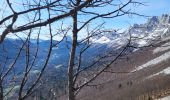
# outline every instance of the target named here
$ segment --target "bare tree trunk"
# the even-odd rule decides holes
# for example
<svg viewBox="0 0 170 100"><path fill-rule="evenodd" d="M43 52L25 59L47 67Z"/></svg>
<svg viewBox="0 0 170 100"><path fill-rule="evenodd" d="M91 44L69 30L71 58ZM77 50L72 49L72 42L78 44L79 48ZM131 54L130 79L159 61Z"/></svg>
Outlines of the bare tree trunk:
<svg viewBox="0 0 170 100"><path fill-rule="evenodd" d="M2 80L0 78L0 100L3 100L3 91Z"/></svg>
<svg viewBox="0 0 170 100"><path fill-rule="evenodd" d="M77 13L76 11L72 17L73 19L73 27L72 36L73 34L72 39L73 37L72 44L72 48L71 49L69 62L68 69L68 89L69 87L68 92L68 100L75 100L75 98L74 91L75 93L74 88L73 76L74 70L73 72L74 64L75 55L77 44L77 32L78 34L77 25Z"/></svg>

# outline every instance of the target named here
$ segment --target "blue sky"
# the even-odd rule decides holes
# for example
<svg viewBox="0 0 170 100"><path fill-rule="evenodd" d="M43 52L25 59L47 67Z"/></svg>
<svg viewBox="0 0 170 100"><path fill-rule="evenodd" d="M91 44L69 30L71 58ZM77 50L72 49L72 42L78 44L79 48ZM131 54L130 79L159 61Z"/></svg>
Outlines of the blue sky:
<svg viewBox="0 0 170 100"><path fill-rule="evenodd" d="M133 11L136 11L134 12L138 13L148 16L161 16L163 14L170 14L170 0L137 0L140 2L147 2L145 3L147 6L131 7ZM107 21L108 26L111 27L117 28L121 28L125 29L131 25L133 25L135 23L140 24L146 22L147 18L136 16L134 16L131 18L127 16L122 16L124 17L120 17L113 19L109 19L111 20Z"/></svg>

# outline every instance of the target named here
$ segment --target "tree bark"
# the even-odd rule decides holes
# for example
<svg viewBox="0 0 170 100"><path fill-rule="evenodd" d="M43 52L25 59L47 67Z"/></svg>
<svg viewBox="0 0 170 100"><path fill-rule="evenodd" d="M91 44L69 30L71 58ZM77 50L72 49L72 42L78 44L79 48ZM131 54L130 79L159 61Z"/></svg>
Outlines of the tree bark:
<svg viewBox="0 0 170 100"><path fill-rule="evenodd" d="M0 78L0 100L3 100L3 91L2 80Z"/></svg>
<svg viewBox="0 0 170 100"><path fill-rule="evenodd" d="M74 62L76 50L77 44L77 35L78 31L77 26L77 12L75 12L72 16L73 20L73 24L72 39L72 48L71 49L69 62L68 69L68 89L69 87L68 92L68 100L75 100L75 98L74 91L75 93L74 86L73 77L74 79L73 75L74 71Z"/></svg>

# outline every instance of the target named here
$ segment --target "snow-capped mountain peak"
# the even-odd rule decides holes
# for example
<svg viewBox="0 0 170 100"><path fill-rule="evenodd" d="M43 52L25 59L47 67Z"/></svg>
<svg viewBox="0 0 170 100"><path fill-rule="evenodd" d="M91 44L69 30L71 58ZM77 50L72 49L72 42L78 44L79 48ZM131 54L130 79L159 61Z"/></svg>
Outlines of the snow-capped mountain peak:
<svg viewBox="0 0 170 100"><path fill-rule="evenodd" d="M105 43L108 43L112 40L108 38L109 37L103 36L98 39L95 38L91 40L93 41L91 42L103 44Z"/></svg>

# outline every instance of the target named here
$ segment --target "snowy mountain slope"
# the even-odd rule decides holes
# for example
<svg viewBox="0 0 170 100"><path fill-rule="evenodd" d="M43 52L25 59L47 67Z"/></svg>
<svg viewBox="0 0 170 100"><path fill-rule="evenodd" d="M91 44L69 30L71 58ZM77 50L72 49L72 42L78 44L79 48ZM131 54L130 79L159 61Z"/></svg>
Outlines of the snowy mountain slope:
<svg viewBox="0 0 170 100"><path fill-rule="evenodd" d="M155 16L149 19L148 19L147 23L143 24L136 24L134 25L129 29L122 33L111 32L109 33L103 33L102 35L92 38L91 41L93 44L84 55L84 59L88 58L89 60L94 58L102 53L105 53L112 50L112 51L122 49L120 48L127 44L130 37L131 36L132 37L131 44L138 47L145 46L155 42L157 40L161 41L165 40L169 35L170 37L170 16L166 14L163 15L159 17ZM67 42L65 40L58 45L58 47L53 48L52 55L50 59L50 66L56 67L54 66L59 65L67 66L67 64L69 56L69 49L71 45L71 38L68 37ZM17 39L6 39L1 47L0 52L1 50L0 58L1 62L4 62L4 56L12 57L13 58L16 54L18 49L22 43L23 42ZM38 60L36 66L41 66L41 65L44 60L43 58L46 56L46 52L48 51L49 40L41 40L40 43L40 50L38 56ZM146 64L139 66L137 70L142 69L140 68L146 67L153 64L161 62L169 58L169 52L168 52L163 55L151 61ZM165 43L160 47L156 48L153 53L158 53L169 49L169 43ZM32 39L31 41L32 47L31 51L34 53L36 46L36 41ZM21 60L17 63L24 65L24 58L20 58ZM77 51L78 53L80 49L83 44L79 46L78 47ZM39 70L39 67L35 67L34 70ZM88 61L83 60L85 65ZM53 41L54 43L58 41ZM8 50L7 52L4 50ZM24 55L24 51L23 49L23 53ZM21 71L20 67L18 70L20 69Z"/></svg>
<svg viewBox="0 0 170 100"><path fill-rule="evenodd" d="M170 51L168 52L167 52L158 57L155 58L149 61L142 65L137 67L136 69L131 72L134 72L140 70L147 67L151 67L155 65L160 64L160 63L168 61L170 58Z"/></svg>
<svg viewBox="0 0 170 100"><path fill-rule="evenodd" d="M155 43L156 40L162 41L163 38L170 36L170 16L166 14L163 15L159 17L155 16L152 16L154 17L148 19L147 23L143 24L136 24L124 32L122 33L110 32L105 34L104 32L102 35L92 38L91 41L94 44L89 49L85 55L87 55L83 57L88 58L92 56L95 57L95 55L99 55L102 52L106 52L112 50L118 50L122 47L128 43L130 37L131 35L132 41L131 39L131 44L138 47L145 46L150 44ZM67 42L65 40L58 45L58 47L54 48L50 59L50 63L53 65L59 65L61 64L65 66L68 64L64 63L68 61L69 53L69 49L71 45L71 38L67 37L69 38ZM17 49L12 49L13 47L17 47L19 48L20 43L21 45L21 41L16 39L6 39L5 43L4 44L8 51L8 55L14 57L16 53ZM44 58L46 54L43 52L47 52L48 50L49 40L41 40L40 43L40 53L39 57L40 61L39 63L40 65L43 61L42 58ZM163 47L162 47L155 49L154 53L157 53L161 51L168 50L169 48L168 43L165 44L161 46L163 46ZM32 42L33 48L37 46L35 40L31 40ZM1 48L0 51L2 52L3 47L1 44ZM82 46L78 47L77 52L79 52L79 48ZM159 58L158 58L154 60L161 59ZM164 46L166 46L167 46L165 49ZM2 58L2 57L0 58L1 60ZM53 41L56 42L58 41ZM34 51L33 49L31 50ZM90 55L88 54L91 53Z"/></svg>
<svg viewBox="0 0 170 100"><path fill-rule="evenodd" d="M166 96L166 97L158 99L159 100L170 100L170 96Z"/></svg>
<svg viewBox="0 0 170 100"><path fill-rule="evenodd" d="M149 76L148 78L147 76L147 80L149 78L156 77L156 76L161 74L165 75L169 75L170 73L170 67L168 67L164 69L159 72Z"/></svg>
<svg viewBox="0 0 170 100"><path fill-rule="evenodd" d="M159 53L170 49L170 42L168 42L164 44L159 47L158 46L155 50L154 48L153 54Z"/></svg>
<svg viewBox="0 0 170 100"><path fill-rule="evenodd" d="M94 91L87 91L87 94L100 93L96 96L98 97L102 96L102 93L109 97L115 96L116 100L118 100L118 96L123 97L124 95L124 91L122 91L118 88L118 84L122 83L125 91L129 92L126 83L133 80L134 87L130 87L132 93L134 90L139 88L136 86L146 85L140 82L144 81L148 81L153 78L157 78L157 76L164 75L160 77L168 77L169 73L169 69L170 63L169 65L170 53L170 42L166 42L160 45L160 46L150 50L151 52L148 53L144 52L142 54L140 50L135 51L131 58L135 61L128 62L124 60L120 60L117 64L113 65L113 71L119 71L132 72L134 73L129 73L125 75L121 75L109 74L99 78L105 77L106 81L110 81L109 85L102 89L103 91L98 92ZM115 33L115 32L92 38L91 41L93 44L83 56L83 62L84 64L88 63L97 56L108 51L114 51L118 50L127 43L131 35L132 41L132 45L139 47L146 46L150 44L158 44L162 41L166 41L170 40L170 16L166 14L159 17L155 16L149 19L147 23L143 24L135 24L129 29L122 33ZM69 52L71 44L71 39L67 39L70 41L62 41L57 47L53 48L52 55L49 62L47 71L54 76L56 71L58 77L60 74L62 79L66 73L67 64L69 57ZM13 58L16 56L18 49L22 43L20 40L14 39L6 39L2 45L0 45L0 61L2 65L4 62L4 56L9 56L7 57ZM49 44L49 40L41 40L39 45L40 49L36 63L32 70L32 74L38 73L42 65L47 54ZM24 68L25 64L24 56L21 56L19 60L16 65L16 73L22 74ZM32 47L30 52L35 53L36 42L32 40L31 45ZM78 53L83 44L78 46L77 51ZM25 55L25 52L23 48L22 55ZM146 77L150 77L148 80L144 80ZM10 64L11 60L9 60L7 64L8 65ZM103 100L110 100L103 97ZM58 41L52 41L55 43ZM85 100L91 100L90 98ZM109 92L112 90L114 92ZM165 83L170 81L166 81ZM155 76L151 77L150 76ZM145 91L147 90L142 90ZM141 94L143 93L138 93Z"/></svg>
<svg viewBox="0 0 170 100"><path fill-rule="evenodd" d="M132 28L131 26L131 34L133 37L133 42L132 40L133 45L140 47L142 46L146 46L150 44L154 44L156 46L146 48L141 50L141 49L138 50L129 55L128 54L128 59L124 59L120 60L112 65L110 69L108 69L108 73L103 73L97 80L96 78L95 84L102 84L96 87L98 88L86 87L86 88L78 98L81 100L94 100L92 99L96 98L96 100L150 100L146 97L156 97L152 100L157 100L157 98L160 98L159 93L165 90L170 89L170 61L169 63L170 57L170 44L169 46L170 38L170 16L166 14L159 17L153 17L149 19L147 23L138 25L139 24L135 24ZM125 36L121 38L116 38L117 41L122 39L126 41L128 39L128 35L123 35ZM114 44L114 40L109 40L108 44ZM129 34L129 30L124 33L125 34L125 33ZM116 75L116 72L123 72L121 73L117 73ZM141 97L144 99L137 99ZM131 85L129 84L131 81ZM161 97L163 96L165 95L161 95Z"/></svg>
<svg viewBox="0 0 170 100"><path fill-rule="evenodd" d="M113 33L108 33L95 37L94 37L90 40L94 43L97 43L101 45L107 45L107 47L111 47L115 49L118 49L127 44L129 39L131 38L131 44L136 46L139 47L146 46L155 43L155 41L160 41L168 36L170 36L170 16L167 14L163 14L162 16L158 17L159 16L154 16L148 19L147 23L143 24L135 24L124 32L123 33L111 32Z"/></svg>
<svg viewBox="0 0 170 100"><path fill-rule="evenodd" d="M170 69L169 54L170 50L163 50L158 53L153 53L153 51L160 47L151 47L153 48L148 48L145 50L139 50L130 55L129 56L129 60L125 59L123 59L119 61L112 65L110 69L108 69L108 73L104 73L91 85L96 84L102 84L95 88L91 87L86 87L85 89L79 97L80 100L92 100L96 97L96 100L147 100L148 95L150 96L154 95L155 99L158 98L158 95L160 92L170 88L170 83L169 85L170 79ZM145 97L145 99L136 99L139 97ZM159 46L166 44L167 43L163 43ZM116 72L123 72L121 73L117 73L116 75ZM125 72L130 72L128 73ZM131 81L131 86L130 84Z"/></svg>

